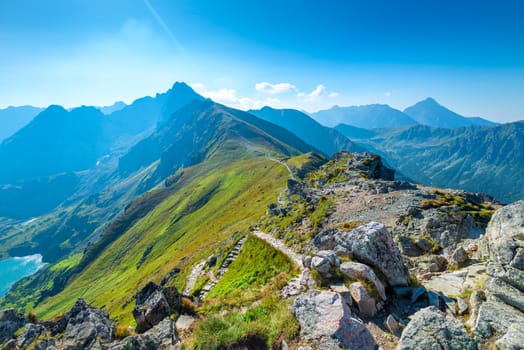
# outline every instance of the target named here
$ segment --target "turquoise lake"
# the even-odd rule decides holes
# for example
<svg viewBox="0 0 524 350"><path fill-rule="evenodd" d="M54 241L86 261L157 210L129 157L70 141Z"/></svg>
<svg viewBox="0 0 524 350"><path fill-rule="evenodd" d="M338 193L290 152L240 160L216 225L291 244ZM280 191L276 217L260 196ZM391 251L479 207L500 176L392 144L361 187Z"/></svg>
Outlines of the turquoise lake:
<svg viewBox="0 0 524 350"><path fill-rule="evenodd" d="M15 257L0 261L0 298L7 293L12 285L19 280L36 272L45 265L42 261L42 255L38 254L22 257Z"/></svg>

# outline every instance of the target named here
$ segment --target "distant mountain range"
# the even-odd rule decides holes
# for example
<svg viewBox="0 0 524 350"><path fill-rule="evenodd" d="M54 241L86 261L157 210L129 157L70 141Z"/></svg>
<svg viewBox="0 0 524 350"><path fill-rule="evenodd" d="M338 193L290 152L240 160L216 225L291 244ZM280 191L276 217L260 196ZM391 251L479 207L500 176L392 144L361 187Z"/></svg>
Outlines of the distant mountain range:
<svg viewBox="0 0 524 350"><path fill-rule="evenodd" d="M365 129L386 128L394 128L409 125L415 125L417 122L404 113L387 105L381 104L344 107L335 106L330 109L312 113L312 117L321 123L327 126L334 127L340 124L345 124Z"/></svg>
<svg viewBox="0 0 524 350"><path fill-rule="evenodd" d="M344 107L335 106L329 109L310 114L319 122L327 126L333 127L342 124L365 129L397 128L410 125L418 125L416 124L445 128L454 128L466 126L476 126L497 125L495 123L479 117L464 117L446 108L430 97L412 106L407 108L402 112L387 105L379 104Z"/></svg>
<svg viewBox="0 0 524 350"><path fill-rule="evenodd" d="M504 202L511 202L524 198L524 121L493 126L471 126L451 129L430 127L421 125L387 130L376 130L372 133L359 135L350 129L345 136L353 136L358 144L382 155L390 165L415 181L420 183L442 187L464 189L470 191L487 193ZM344 133L346 128L339 126L338 130Z"/></svg>
<svg viewBox="0 0 524 350"><path fill-rule="evenodd" d="M38 114L45 109L31 106L21 106L19 107L9 107L5 109L0 109L0 143L6 138L12 135L17 131L27 124Z"/></svg>
<svg viewBox="0 0 524 350"><path fill-rule="evenodd" d="M360 152L364 150L353 143L346 137L334 129L323 126L305 113L292 109L274 109L270 107L265 107L259 110L251 110L248 112L258 117L285 128L292 132L296 135L328 156L341 150L345 150L355 152Z"/></svg>

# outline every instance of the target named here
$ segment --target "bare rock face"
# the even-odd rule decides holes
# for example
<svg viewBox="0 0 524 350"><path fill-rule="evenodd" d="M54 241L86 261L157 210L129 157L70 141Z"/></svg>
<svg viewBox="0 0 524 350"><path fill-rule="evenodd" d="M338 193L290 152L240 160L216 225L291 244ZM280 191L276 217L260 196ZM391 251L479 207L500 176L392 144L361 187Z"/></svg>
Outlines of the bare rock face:
<svg viewBox="0 0 524 350"><path fill-rule="evenodd" d="M349 232L337 230L334 234L332 239L326 240L321 236L316 239L319 242L330 242L334 246L338 245L346 248L354 259L378 269L385 277L391 286L407 286L409 283L409 274L408 270L404 264L399 250L391 235L387 229L383 224L375 222L371 222L367 224L360 226Z"/></svg>
<svg viewBox="0 0 524 350"><path fill-rule="evenodd" d="M349 308L340 295L334 292L326 291L310 290L296 298L292 308L301 326L301 334L303 339L313 343L319 348L329 350L333 349L345 348L365 350L374 350L377 345L370 332L362 322L353 317Z"/></svg>
<svg viewBox="0 0 524 350"><path fill-rule="evenodd" d="M154 326L180 308L180 295L175 287L162 287L150 281L136 296L136 305L133 311L133 315L137 323L137 332L142 333Z"/></svg>
<svg viewBox="0 0 524 350"><path fill-rule="evenodd" d="M485 239L482 243L481 256L488 259L487 275L489 276L485 283L486 301L480 304L473 331L484 339L493 336L495 331L500 337L497 342L500 349L517 349L522 346L522 335L518 333L524 326L524 201L520 201L504 207L496 211L487 227Z"/></svg>
<svg viewBox="0 0 524 350"><path fill-rule="evenodd" d="M523 265L524 251L524 201L519 201L497 210L493 216L486 229L486 237L488 241L488 253L491 260L502 265L508 265L518 267Z"/></svg>
<svg viewBox="0 0 524 350"><path fill-rule="evenodd" d="M14 309L0 310L0 343L13 337L14 332L25 324L25 320L24 316L20 314Z"/></svg>
<svg viewBox="0 0 524 350"><path fill-rule="evenodd" d="M412 319L402 333L397 350L429 349L442 350L472 350L477 349L477 343L469 336L461 322L454 318L447 316L434 307L430 306L417 312L413 315Z"/></svg>

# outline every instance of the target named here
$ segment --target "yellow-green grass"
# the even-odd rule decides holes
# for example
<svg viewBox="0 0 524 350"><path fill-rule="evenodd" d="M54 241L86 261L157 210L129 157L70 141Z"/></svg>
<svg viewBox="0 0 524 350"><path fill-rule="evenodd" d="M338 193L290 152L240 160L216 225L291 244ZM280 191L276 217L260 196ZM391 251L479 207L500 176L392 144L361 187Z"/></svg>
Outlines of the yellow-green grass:
<svg viewBox="0 0 524 350"><path fill-rule="evenodd" d="M172 194L153 210L137 222L124 234L114 242L90 265L70 282L62 292L40 304L35 311L40 318L50 318L68 310L79 296L95 306L103 308L109 312L111 317L119 321L121 325L133 324L131 313L134 303L134 295L149 281L159 282L161 278L178 266L182 267L182 272L176 280L178 289L184 288L185 278L193 264L206 257L235 232L247 230L251 222L259 218L266 210L268 203L275 200L287 181L288 173L284 166L262 157L238 161L227 165L221 163L213 165L208 162L186 169ZM145 251L149 252L137 270L137 262L142 259Z"/></svg>

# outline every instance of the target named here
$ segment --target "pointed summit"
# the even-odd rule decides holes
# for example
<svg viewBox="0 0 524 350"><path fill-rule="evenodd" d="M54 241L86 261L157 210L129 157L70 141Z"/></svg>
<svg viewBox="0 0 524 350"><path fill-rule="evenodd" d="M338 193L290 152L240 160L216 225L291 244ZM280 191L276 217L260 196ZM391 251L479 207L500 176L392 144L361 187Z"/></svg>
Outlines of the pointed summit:
<svg viewBox="0 0 524 350"><path fill-rule="evenodd" d="M408 115L422 125L445 128L454 128L475 125L491 125L492 123L481 118L468 118L454 112L438 103L435 99L429 97L405 109L404 113Z"/></svg>

